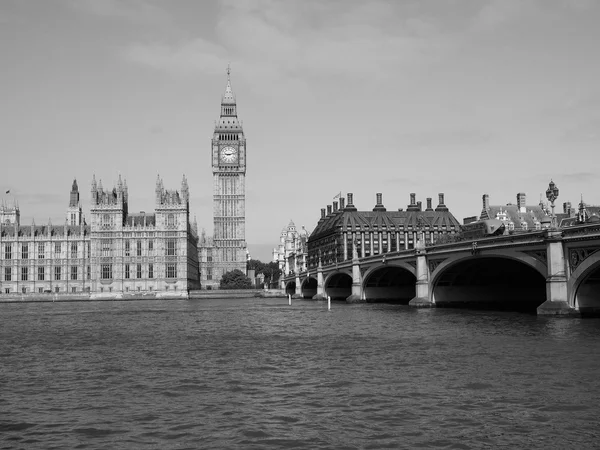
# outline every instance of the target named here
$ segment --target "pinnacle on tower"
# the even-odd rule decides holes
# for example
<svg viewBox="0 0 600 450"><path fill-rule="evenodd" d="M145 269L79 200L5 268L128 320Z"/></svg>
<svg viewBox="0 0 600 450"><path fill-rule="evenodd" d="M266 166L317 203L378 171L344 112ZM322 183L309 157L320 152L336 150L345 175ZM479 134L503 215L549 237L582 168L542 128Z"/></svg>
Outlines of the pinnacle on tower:
<svg viewBox="0 0 600 450"><path fill-rule="evenodd" d="M231 71L229 66L228 64L227 71L227 84L225 92L223 95L222 99L222 103L233 104L235 103L235 97L232 91L230 79L230 71Z"/></svg>
<svg viewBox="0 0 600 450"><path fill-rule="evenodd" d="M69 207L77 207L79 204L79 195L78 186L75 178L72 185L72 189L70 194L70 198Z"/></svg>

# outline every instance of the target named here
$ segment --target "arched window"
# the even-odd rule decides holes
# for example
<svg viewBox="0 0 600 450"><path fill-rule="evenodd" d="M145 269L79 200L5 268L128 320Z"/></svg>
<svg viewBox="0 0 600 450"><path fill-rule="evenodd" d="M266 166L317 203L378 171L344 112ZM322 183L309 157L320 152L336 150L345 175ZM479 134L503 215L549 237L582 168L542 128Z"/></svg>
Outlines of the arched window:
<svg viewBox="0 0 600 450"><path fill-rule="evenodd" d="M170 226L170 227L175 225L175 221L174 214L168 214L167 219L167 225Z"/></svg>

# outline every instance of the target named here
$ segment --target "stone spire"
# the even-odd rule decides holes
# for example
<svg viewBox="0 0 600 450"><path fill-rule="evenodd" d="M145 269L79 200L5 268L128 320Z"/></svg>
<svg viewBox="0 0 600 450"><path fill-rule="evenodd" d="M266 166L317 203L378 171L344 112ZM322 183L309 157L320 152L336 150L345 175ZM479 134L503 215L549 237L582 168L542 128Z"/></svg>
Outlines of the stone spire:
<svg viewBox="0 0 600 450"><path fill-rule="evenodd" d="M156 204L159 205L162 203L162 184L159 173L158 175L157 173L157 177L155 189L155 194Z"/></svg>
<svg viewBox="0 0 600 450"><path fill-rule="evenodd" d="M76 179L75 178L72 185L72 189L70 193L70 200L69 207L75 207L79 206L79 194L78 187Z"/></svg>
<svg viewBox="0 0 600 450"><path fill-rule="evenodd" d="M185 203L189 203L189 186L187 180L187 179L184 174L183 176L181 186L181 192L183 199Z"/></svg>
<svg viewBox="0 0 600 450"><path fill-rule="evenodd" d="M231 86L230 75L231 70L230 69L229 65L228 64L227 71L227 85L224 93L222 97L222 104L234 104L236 103L234 94L233 94Z"/></svg>

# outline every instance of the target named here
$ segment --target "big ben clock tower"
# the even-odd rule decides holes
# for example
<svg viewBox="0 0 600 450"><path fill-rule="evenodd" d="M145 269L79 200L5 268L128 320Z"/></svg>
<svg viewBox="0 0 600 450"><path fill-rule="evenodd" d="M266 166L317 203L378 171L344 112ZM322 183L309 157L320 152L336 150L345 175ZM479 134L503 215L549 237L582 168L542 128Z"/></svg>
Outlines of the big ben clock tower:
<svg viewBox="0 0 600 450"><path fill-rule="evenodd" d="M229 66L227 72L227 86L222 97L220 117L216 124L212 140L213 200L214 231L213 240L213 279L218 283L224 273L237 269L246 274L245 209L246 139L241 125L238 119L236 101L231 88Z"/></svg>

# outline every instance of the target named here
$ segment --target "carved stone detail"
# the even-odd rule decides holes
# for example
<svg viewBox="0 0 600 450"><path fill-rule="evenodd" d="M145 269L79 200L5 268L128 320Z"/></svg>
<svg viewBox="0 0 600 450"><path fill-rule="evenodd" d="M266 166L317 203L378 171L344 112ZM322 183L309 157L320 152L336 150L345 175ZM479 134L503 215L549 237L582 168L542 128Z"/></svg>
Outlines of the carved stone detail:
<svg viewBox="0 0 600 450"><path fill-rule="evenodd" d="M430 273L434 272L439 265L441 263L446 260L444 259L434 259L429 261L429 269Z"/></svg>
<svg viewBox="0 0 600 450"><path fill-rule="evenodd" d="M530 256L546 265L547 265L547 254L546 250L540 250L536 251L530 251L522 252Z"/></svg>
<svg viewBox="0 0 600 450"><path fill-rule="evenodd" d="M585 259L587 259L591 255L597 252L600 248L574 248L569 250L569 265L571 274Z"/></svg>

